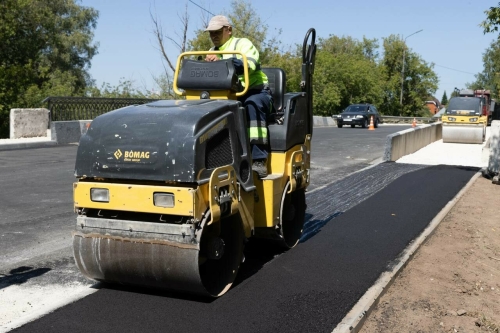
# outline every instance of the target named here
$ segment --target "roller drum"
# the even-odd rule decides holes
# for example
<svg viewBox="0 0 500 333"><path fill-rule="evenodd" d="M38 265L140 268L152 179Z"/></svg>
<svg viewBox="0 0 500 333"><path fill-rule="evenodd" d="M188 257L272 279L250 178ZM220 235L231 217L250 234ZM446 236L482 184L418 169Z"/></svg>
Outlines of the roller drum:
<svg viewBox="0 0 500 333"><path fill-rule="evenodd" d="M476 144L480 144L484 141L485 130L483 125L479 126L455 125L443 125L442 135L443 143L457 143Z"/></svg>
<svg viewBox="0 0 500 333"><path fill-rule="evenodd" d="M223 294L231 287L242 260L244 236L241 224L237 219L230 219L221 223L222 227L220 233L215 239L220 239L219 243L224 244L224 251L220 258L215 259L211 256L204 253L204 242L213 243L212 233L208 232L206 237L202 234L201 242L193 242L189 244L162 239L156 235L152 238L146 237L126 236L127 231L122 231L121 237L116 231L110 232L97 232L89 230L77 230L73 235L73 251L76 264L82 273L89 278L105 282L183 292L211 297L217 297Z"/></svg>

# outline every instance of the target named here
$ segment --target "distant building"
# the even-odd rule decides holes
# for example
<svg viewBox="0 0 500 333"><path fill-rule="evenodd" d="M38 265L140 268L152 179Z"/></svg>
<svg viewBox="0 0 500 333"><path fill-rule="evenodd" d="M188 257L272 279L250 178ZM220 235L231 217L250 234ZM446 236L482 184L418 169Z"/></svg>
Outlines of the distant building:
<svg viewBox="0 0 500 333"><path fill-rule="evenodd" d="M430 99L425 102L425 104L429 109L431 113L431 114L435 115L441 109L441 105L438 99L431 97Z"/></svg>

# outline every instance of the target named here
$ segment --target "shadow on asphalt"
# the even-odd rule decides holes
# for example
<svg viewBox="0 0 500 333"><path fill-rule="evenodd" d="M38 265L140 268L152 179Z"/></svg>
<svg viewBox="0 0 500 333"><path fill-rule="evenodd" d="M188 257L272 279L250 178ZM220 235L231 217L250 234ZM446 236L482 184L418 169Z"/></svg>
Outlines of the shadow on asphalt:
<svg viewBox="0 0 500 333"><path fill-rule="evenodd" d="M306 213L305 221L304 227L303 234L300 240L300 243L304 243L318 233L322 227L326 225L329 221L338 216L344 212L337 211L323 219L319 219L311 220L313 215Z"/></svg>
<svg viewBox="0 0 500 333"><path fill-rule="evenodd" d="M6 275L0 275L0 289L8 287L12 285L20 285L25 283L31 279L42 275L52 270L49 268L35 268L28 266L20 266L19 268L13 269Z"/></svg>

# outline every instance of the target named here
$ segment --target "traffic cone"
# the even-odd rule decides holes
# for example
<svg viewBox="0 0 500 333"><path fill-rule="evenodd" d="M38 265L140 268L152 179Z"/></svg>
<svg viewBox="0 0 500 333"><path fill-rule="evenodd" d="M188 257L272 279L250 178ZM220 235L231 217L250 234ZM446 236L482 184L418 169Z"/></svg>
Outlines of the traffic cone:
<svg viewBox="0 0 500 333"><path fill-rule="evenodd" d="M412 123L412 127L415 128L417 125L416 118L414 118Z"/></svg>
<svg viewBox="0 0 500 333"><path fill-rule="evenodd" d="M373 116L371 116L370 124L368 129L370 130L374 130L375 129L374 125Z"/></svg>

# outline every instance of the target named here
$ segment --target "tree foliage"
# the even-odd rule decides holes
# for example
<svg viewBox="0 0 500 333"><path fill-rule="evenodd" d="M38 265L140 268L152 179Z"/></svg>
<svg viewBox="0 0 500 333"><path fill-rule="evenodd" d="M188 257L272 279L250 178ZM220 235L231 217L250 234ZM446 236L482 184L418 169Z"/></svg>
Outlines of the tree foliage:
<svg viewBox="0 0 500 333"><path fill-rule="evenodd" d="M419 55L411 51L399 37L395 35L391 35L383 40L384 56L381 62L384 85L384 100L381 109L383 113L388 115L417 116L426 111L424 106L426 97L434 94L437 89L438 79L436 74L433 70L433 64L429 64L422 59ZM401 103L401 88L403 89L402 104ZM403 71L403 61L404 63L404 74Z"/></svg>
<svg viewBox="0 0 500 333"><path fill-rule="evenodd" d="M1 0L0 5L0 40L3 44L0 48L0 137L8 137L8 116L10 108L29 107L40 107L43 99L50 95L63 95L67 96L82 95L90 81L88 70L91 64L91 59L97 52L98 45L92 42L93 34L97 21L98 13L94 9L78 5L76 0Z"/></svg>
<svg viewBox="0 0 500 333"><path fill-rule="evenodd" d="M314 78L315 90L315 111L317 115L331 115L337 113L352 103L365 103L380 104L382 94L379 69L377 63L378 52L374 52L377 47L377 40L368 40L358 41L348 37L340 37L332 35L326 39L319 38L315 73L322 73ZM316 87L319 88L316 94Z"/></svg>
<svg viewBox="0 0 500 333"><path fill-rule="evenodd" d="M483 54L483 71L475 76L476 80L473 82L466 85L468 89L485 89L490 90L493 98L500 98L500 78L498 74L500 71L500 34L495 42L493 41ZM500 21L500 1L498 7L490 7L490 9L485 11L486 19L479 25L483 27L485 34L499 31Z"/></svg>
<svg viewBox="0 0 500 333"><path fill-rule="evenodd" d="M497 32L500 25L500 3L499 1L499 6L495 7L490 7L490 9L485 11L486 17L486 19L479 25L483 27L484 30L484 34L489 33ZM500 38L500 35L497 37Z"/></svg>
<svg viewBox="0 0 500 333"><path fill-rule="evenodd" d="M352 103L372 103L379 106L382 113L394 115L417 115L424 110L425 97L433 94L437 88L437 76L432 69L433 65L425 62L415 53L410 51L406 52L405 61L406 65L403 98L404 104L402 112L399 100L401 88L402 53L405 46L401 40L394 35L384 40L384 58L380 57L378 40L365 38L357 40L350 37L331 35L327 38L318 38L318 49L316 58L314 82L314 114L328 116L339 112ZM231 4L232 12L224 13L233 24L233 29L235 37L246 37L252 40L261 53L261 60L264 67L279 67L284 69L287 77L287 91L300 91L302 45L297 44L284 51L279 38L280 30L277 36L267 40L268 25L263 24L250 3L243 0L233 0ZM188 50L208 50L212 45L208 34L202 29L195 31L195 37L188 41ZM208 18L204 18L203 26L208 25Z"/></svg>
<svg viewBox="0 0 500 333"><path fill-rule="evenodd" d="M500 73L500 39L498 39L493 41L483 54L483 71L475 76L477 78L474 82L467 84L467 88L472 89L485 89L490 90L493 98L497 98L500 97L500 76L497 74Z"/></svg>
<svg viewBox="0 0 500 333"><path fill-rule="evenodd" d="M448 103L448 99L446 91L444 91L441 101L442 106L443 105L447 105Z"/></svg>
<svg viewBox="0 0 500 333"><path fill-rule="evenodd" d="M114 86L106 82L101 85L101 87L97 87L94 85L88 87L86 91L86 96L92 97L115 98L149 98L150 96L145 95L144 92L136 88L133 81L121 78L118 84Z"/></svg>

